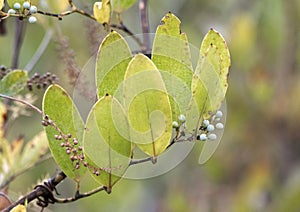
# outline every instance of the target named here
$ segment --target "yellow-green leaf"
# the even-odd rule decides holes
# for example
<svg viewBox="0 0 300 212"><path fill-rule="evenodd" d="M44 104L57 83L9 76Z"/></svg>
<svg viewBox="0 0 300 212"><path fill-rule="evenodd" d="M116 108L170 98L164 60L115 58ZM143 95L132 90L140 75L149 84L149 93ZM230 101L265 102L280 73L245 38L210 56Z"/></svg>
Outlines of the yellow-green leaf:
<svg viewBox="0 0 300 212"><path fill-rule="evenodd" d="M100 98L108 93L108 94L113 95L117 89L120 84L122 83L127 66L131 59L132 55L130 50L126 42L122 36L118 32L112 31L109 35L105 37L100 46L97 57L96 68L96 78L97 90L98 98Z"/></svg>
<svg viewBox="0 0 300 212"><path fill-rule="evenodd" d="M97 21L102 24L109 24L111 15L111 7L110 0L104 0L101 2L95 2L94 5L93 9L94 15Z"/></svg>
<svg viewBox="0 0 300 212"><path fill-rule="evenodd" d="M84 124L78 111L72 100L65 90L59 86L54 84L49 87L46 91L44 95L43 102L43 109L44 113L48 115L51 120L57 125L64 135L71 134L73 138L77 138L79 142L78 146L82 145L82 141L84 126ZM86 168L82 167L79 169L75 169L75 166L70 159L70 155L66 154L66 149L60 146L63 141L55 139L55 135L60 135L55 128L51 126L45 128L47 136L50 149L53 156L55 160L62 170L69 178L79 181L81 176L86 172ZM72 138L69 140L72 141Z"/></svg>
<svg viewBox="0 0 300 212"><path fill-rule="evenodd" d="M192 66L190 50L188 41L185 33L182 33L180 29L180 20L176 16L171 13L167 13L161 21L160 25L157 28L154 40L153 48L152 53L152 60L155 64L159 71L160 71L166 86L168 93L171 97L171 103L173 115L173 120L176 120L178 116L186 111L191 98L191 93L190 89L192 78L193 69Z"/></svg>
<svg viewBox="0 0 300 212"><path fill-rule="evenodd" d="M127 139L128 135L123 137L116 127L116 125L123 125L127 134L129 133L125 113L118 101L108 94L96 102L91 111L87 119L86 130L84 134L84 152L86 157L91 165L99 169L99 177L92 173L92 175L99 183L106 186L110 189L123 175L130 163L131 149L131 142ZM115 116L118 120L122 119L121 123L114 120ZM94 172L95 168L90 168L90 172Z"/></svg>
<svg viewBox="0 0 300 212"><path fill-rule="evenodd" d="M225 97L228 85L227 79L228 77L230 62L230 57L228 49L224 39L219 33L212 29L207 33L204 39L201 46L200 51L200 55L196 69L194 73L192 84L192 91L194 100L197 104L199 114L202 114L203 118L207 118L213 113L220 108L222 102Z"/></svg>
<svg viewBox="0 0 300 212"><path fill-rule="evenodd" d="M169 144L172 133L172 114L168 95L162 77L153 62L149 58L142 54L137 54L130 62L126 71L124 85L124 102L129 122L130 134L131 141L137 144L142 151L151 156L155 157L164 151Z"/></svg>
<svg viewBox="0 0 300 212"><path fill-rule="evenodd" d="M200 53L204 55L205 55L216 71L220 79L221 87L223 90L224 95L225 95L228 85L228 80L229 68L231 64L230 55L229 50L225 41L221 34L213 29L210 29L210 30L206 35L203 40L200 49Z"/></svg>

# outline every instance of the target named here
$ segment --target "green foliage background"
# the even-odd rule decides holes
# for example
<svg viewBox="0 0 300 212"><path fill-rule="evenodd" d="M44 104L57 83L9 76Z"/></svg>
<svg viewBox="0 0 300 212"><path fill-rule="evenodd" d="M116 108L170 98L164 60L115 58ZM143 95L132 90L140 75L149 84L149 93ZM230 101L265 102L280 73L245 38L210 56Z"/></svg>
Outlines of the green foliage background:
<svg viewBox="0 0 300 212"><path fill-rule="evenodd" d="M285 0L226 0L188 0L184 1L164 0L149 0L149 15L152 33L166 11L171 11L179 17L182 23L182 31L186 32L190 42L198 47L205 33L212 27L222 33L228 43L232 59L227 96L227 119L224 136L217 151L203 167L198 165L199 148L194 148L193 152L176 168L162 176L145 180L121 180L110 195L103 192L71 204L52 206L48 208L54 211L144 211L150 212L159 211L297 211L300 207L300 170L299 120L300 114L300 67L300 0ZM76 63L82 67L95 50L89 45L86 25L90 22L82 16L72 15L58 22L63 34L69 37L70 46L76 53ZM57 43L53 40L33 71L43 73L47 71L55 72L59 76L61 86L69 81L64 71L65 67L60 59L61 55L56 47ZM47 161L39 166L33 173L28 173L14 181L11 188L15 193L10 195L17 198L20 193L27 193L29 185L36 183L38 176L56 172L54 161ZM27 34L21 52L20 68L24 67L38 46L47 24L42 25L27 25ZM42 129L38 116L22 118L13 124L9 137L15 138L17 132L24 133L28 140L36 133ZM0 63L9 65L11 60L14 19L7 19L8 33L5 37L0 37ZM140 24L137 4L123 14L124 23L135 32L140 32ZM67 183L57 187L62 196L69 196L73 190L72 184ZM86 180L83 190L93 188L91 181ZM93 1L80 1L84 6ZM82 35L79 43L77 34ZM35 93L41 95L41 90Z"/></svg>

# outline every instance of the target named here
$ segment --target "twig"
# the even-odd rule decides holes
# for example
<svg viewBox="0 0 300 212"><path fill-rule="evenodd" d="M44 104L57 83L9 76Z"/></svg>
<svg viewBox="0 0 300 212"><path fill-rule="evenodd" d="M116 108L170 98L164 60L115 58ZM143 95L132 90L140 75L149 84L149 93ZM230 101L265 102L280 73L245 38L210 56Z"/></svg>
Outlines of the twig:
<svg viewBox="0 0 300 212"><path fill-rule="evenodd" d="M139 7L141 19L142 30L143 36L143 43L144 41L143 50L142 48L143 53L147 54L150 49L150 40L149 33L150 31L148 18L147 9L147 0L140 0L139 3Z"/></svg>
<svg viewBox="0 0 300 212"><path fill-rule="evenodd" d="M20 99L15 99L17 98L12 97L2 94L0 94L0 98L2 98L12 100L18 102L19 102L26 105L36 111L40 114L43 115L43 111L41 110L37 107L32 104Z"/></svg>
<svg viewBox="0 0 300 212"><path fill-rule="evenodd" d="M62 13L58 14L46 12L44 12L40 10L39 9L38 13L43 15L55 17L59 19L60 20L62 20L62 17L67 16L74 13L78 13L91 19L96 20L94 16L82 10L77 8L74 6L73 5L73 9L68 11L66 11Z"/></svg>
<svg viewBox="0 0 300 212"><path fill-rule="evenodd" d="M130 166L146 162L151 161L152 161L153 164L157 162L157 159L152 157L148 157L148 158L133 160L132 158L129 164L129 166Z"/></svg>
<svg viewBox="0 0 300 212"><path fill-rule="evenodd" d="M92 195L101 191L107 191L107 187L106 186L103 186L99 187L91 191L85 193L79 194L81 193L75 193L77 194L73 197L60 199L61 198L54 198L56 203L68 203L76 201L82 198L84 198Z"/></svg>
<svg viewBox="0 0 300 212"><path fill-rule="evenodd" d="M24 69L28 72L30 72L36 64L42 55L45 51L50 41L53 34L53 30L49 30L45 33L44 37L35 53L32 57L31 59L25 67Z"/></svg>

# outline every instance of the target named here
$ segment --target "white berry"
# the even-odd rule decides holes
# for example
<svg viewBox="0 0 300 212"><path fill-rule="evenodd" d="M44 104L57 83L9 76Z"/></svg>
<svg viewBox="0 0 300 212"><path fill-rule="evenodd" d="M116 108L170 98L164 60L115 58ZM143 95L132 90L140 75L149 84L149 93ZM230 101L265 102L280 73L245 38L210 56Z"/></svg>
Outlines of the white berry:
<svg viewBox="0 0 300 212"><path fill-rule="evenodd" d="M201 141L206 141L207 139L207 135L203 133L202 135L201 133L199 137Z"/></svg>
<svg viewBox="0 0 300 212"><path fill-rule="evenodd" d="M13 9L9 9L8 12L8 14L15 14L17 12Z"/></svg>
<svg viewBox="0 0 300 212"><path fill-rule="evenodd" d="M186 119L185 115L181 114L178 118L181 123L185 123Z"/></svg>
<svg viewBox="0 0 300 212"><path fill-rule="evenodd" d="M21 4L17 2L18 3L15 3L13 7L15 8L13 9L19 10L21 8Z"/></svg>
<svg viewBox="0 0 300 212"><path fill-rule="evenodd" d="M209 140L216 140L217 139L217 135L215 134L209 134L208 137Z"/></svg>
<svg viewBox="0 0 300 212"><path fill-rule="evenodd" d="M222 118L223 116L223 115L222 111L218 110L215 115L216 118Z"/></svg>
<svg viewBox="0 0 300 212"><path fill-rule="evenodd" d="M29 9L30 7L30 2L27 1L23 3L23 8L25 9Z"/></svg>
<svg viewBox="0 0 300 212"><path fill-rule="evenodd" d="M37 13L37 7L33 5L29 7L31 8L29 10L31 14L33 14Z"/></svg>
<svg viewBox="0 0 300 212"><path fill-rule="evenodd" d="M210 124L209 120L204 120L203 123L204 127L206 127Z"/></svg>
<svg viewBox="0 0 300 212"><path fill-rule="evenodd" d="M178 128L179 126L178 122L177 121L173 121L172 124L173 129L174 128Z"/></svg>
<svg viewBox="0 0 300 212"><path fill-rule="evenodd" d="M211 132L216 128L211 124L210 123L207 127L207 131L210 132Z"/></svg>
<svg viewBox="0 0 300 212"><path fill-rule="evenodd" d="M221 123L217 123L216 126L217 129L223 129L224 127L225 126Z"/></svg>
<svg viewBox="0 0 300 212"><path fill-rule="evenodd" d="M28 20L30 24L31 23L35 23L37 20L37 18L33 16L30 16Z"/></svg>

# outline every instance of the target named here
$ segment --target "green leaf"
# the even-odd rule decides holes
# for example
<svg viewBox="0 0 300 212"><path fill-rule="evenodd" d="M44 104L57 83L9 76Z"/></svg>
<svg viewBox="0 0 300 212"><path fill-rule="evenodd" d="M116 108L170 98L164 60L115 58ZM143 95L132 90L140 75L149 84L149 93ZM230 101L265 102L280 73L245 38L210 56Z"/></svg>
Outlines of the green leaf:
<svg viewBox="0 0 300 212"><path fill-rule="evenodd" d="M161 73L162 76L165 83L168 94L172 97L171 102L173 114L173 120L176 120L178 116L186 111L191 98L191 93L190 89L192 78L193 69L192 66L190 50L188 41L185 33L181 33L180 26L180 20L176 16L171 13L169 13L161 20L161 24L157 28L154 40L153 48L152 53L152 60Z"/></svg>
<svg viewBox="0 0 300 212"><path fill-rule="evenodd" d="M136 1L137 0L111 0L112 7L113 11L114 11L118 13L120 13L126 10L132 6Z"/></svg>
<svg viewBox="0 0 300 212"><path fill-rule="evenodd" d="M108 94L113 95L117 89L120 84L122 83L126 69L132 57L131 52L126 42L118 32L112 31L102 42L99 49L97 58L96 67L96 78L97 90L98 98L100 98L108 93Z"/></svg>
<svg viewBox="0 0 300 212"><path fill-rule="evenodd" d="M126 71L124 86L124 102L129 122L130 132L130 137L132 142L137 144L142 151L151 156L155 157L164 151L169 144L172 133L172 114L168 95L163 81L159 72L153 62L149 58L142 54L137 54L130 62Z"/></svg>
<svg viewBox="0 0 300 212"><path fill-rule="evenodd" d="M26 86L27 82L27 73L26 71L18 70L14 70L6 75L0 82L0 93L7 95L12 95L16 94L22 90Z"/></svg>
<svg viewBox="0 0 300 212"><path fill-rule="evenodd" d="M43 109L44 113L48 115L53 122L58 126L62 133L66 135L70 133L72 136L78 139L79 143L78 145L82 145L82 141L84 126L84 124L76 107L70 97L63 88L57 85L51 85L46 91L44 95L43 102ZM62 170L69 178L79 181L80 177L85 173L86 169L82 167L77 170L72 163L70 159L70 155L66 154L65 148L61 147L61 141L55 139L55 135L59 134L55 128L51 126L45 128L47 136L50 149L55 160Z"/></svg>
<svg viewBox="0 0 300 212"><path fill-rule="evenodd" d="M220 108L222 102L225 97L228 85L227 79L228 77L230 62L230 57L228 49L224 39L219 33L212 29L207 33L204 39L201 46L200 51L200 55L196 69L193 77L192 86L192 91L194 99L197 104L199 113L203 115L203 118L207 118L213 113Z"/></svg>
<svg viewBox="0 0 300 212"><path fill-rule="evenodd" d="M104 24L109 24L111 15L111 8L110 1L108 0L104 0L101 2L96 2L94 3L93 12L96 19L99 23Z"/></svg>
<svg viewBox="0 0 300 212"><path fill-rule="evenodd" d="M168 72L180 79L184 82L189 86L191 85L192 75L193 70L192 65L190 50L188 41L185 33L181 33L180 26L180 20L176 16L169 12L161 21L160 25L157 28L154 40L153 48L152 53L152 60L160 71Z"/></svg>
<svg viewBox="0 0 300 212"><path fill-rule="evenodd" d="M93 107L87 119L86 130L84 134L84 147L85 159L86 157L91 165L101 169L99 177L94 174L91 175L100 183L106 186L110 189L123 175L129 165L131 156L131 142L126 137L122 136L116 127L116 125L122 125L127 133L128 135L128 126L125 113L118 101L109 95L97 101ZM122 119L121 123L116 121L113 117L117 117L118 120ZM94 171L93 167L90 171Z"/></svg>

